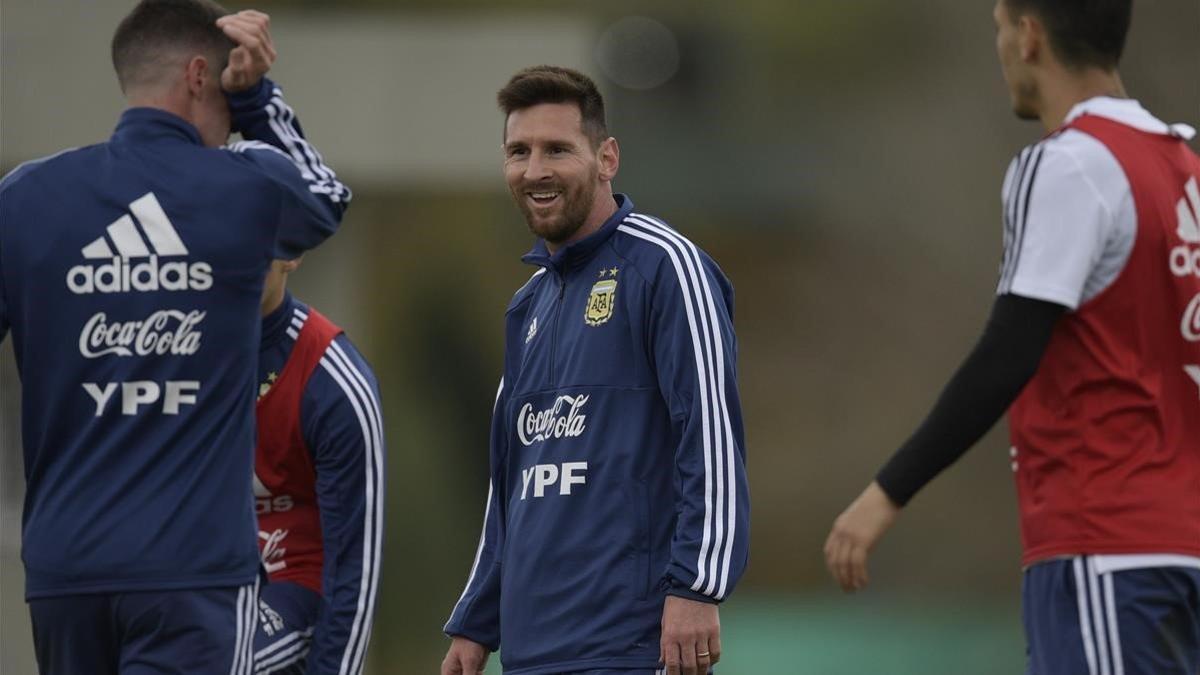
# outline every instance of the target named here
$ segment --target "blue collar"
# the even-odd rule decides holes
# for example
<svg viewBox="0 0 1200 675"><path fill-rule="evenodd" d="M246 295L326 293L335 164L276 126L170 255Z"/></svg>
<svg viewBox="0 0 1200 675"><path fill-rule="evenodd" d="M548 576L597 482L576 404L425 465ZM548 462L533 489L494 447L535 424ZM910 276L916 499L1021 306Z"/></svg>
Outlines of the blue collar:
<svg viewBox="0 0 1200 675"><path fill-rule="evenodd" d="M617 228L633 210L633 202L627 195L618 193L613 195L618 207L615 213L594 233L583 239L563 247L551 255L544 240L539 238L529 252L522 257L523 262L547 267L559 275L590 260L596 250L610 238Z"/></svg>
<svg viewBox="0 0 1200 675"><path fill-rule="evenodd" d="M282 304L262 319L262 324L260 350L268 349L280 343L286 333L295 309L299 304L289 291L285 291Z"/></svg>
<svg viewBox="0 0 1200 675"><path fill-rule="evenodd" d="M158 108L136 107L125 110L120 118L112 138L115 141L139 141L156 140L162 138L172 138L189 142L198 145L203 145L202 139L197 129L190 123L174 114Z"/></svg>

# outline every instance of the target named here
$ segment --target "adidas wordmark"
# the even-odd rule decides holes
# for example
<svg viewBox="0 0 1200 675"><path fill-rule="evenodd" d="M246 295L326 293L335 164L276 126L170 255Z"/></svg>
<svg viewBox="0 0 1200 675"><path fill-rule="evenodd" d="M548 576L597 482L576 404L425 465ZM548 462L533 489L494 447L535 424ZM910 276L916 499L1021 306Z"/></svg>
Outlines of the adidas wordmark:
<svg viewBox="0 0 1200 675"><path fill-rule="evenodd" d="M83 247L80 252L86 260L104 260L104 263L84 263L71 267L66 276L67 288L76 294L195 290L204 291L212 287L212 266L205 262L162 261L161 258L188 256L188 250L153 193L148 193L129 204L132 215L126 214L106 227L106 233Z"/></svg>

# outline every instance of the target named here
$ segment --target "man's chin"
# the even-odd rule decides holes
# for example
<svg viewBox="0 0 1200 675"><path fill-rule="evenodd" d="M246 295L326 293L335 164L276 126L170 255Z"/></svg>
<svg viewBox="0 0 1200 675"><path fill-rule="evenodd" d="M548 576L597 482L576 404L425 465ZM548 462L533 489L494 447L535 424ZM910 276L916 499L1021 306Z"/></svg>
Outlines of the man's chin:
<svg viewBox="0 0 1200 675"><path fill-rule="evenodd" d="M527 222L531 233L551 244L558 245L570 240L579 228L578 224L573 227L566 223L561 218L541 219L526 213Z"/></svg>
<svg viewBox="0 0 1200 675"><path fill-rule="evenodd" d="M1035 102L1038 100L1036 87L1029 85L1021 85L1010 90L1010 98L1014 115L1019 119L1029 121L1040 119L1040 112Z"/></svg>
<svg viewBox="0 0 1200 675"><path fill-rule="evenodd" d="M1026 121L1033 121L1040 120L1040 115L1030 107L1019 104L1014 104L1013 111L1017 118Z"/></svg>

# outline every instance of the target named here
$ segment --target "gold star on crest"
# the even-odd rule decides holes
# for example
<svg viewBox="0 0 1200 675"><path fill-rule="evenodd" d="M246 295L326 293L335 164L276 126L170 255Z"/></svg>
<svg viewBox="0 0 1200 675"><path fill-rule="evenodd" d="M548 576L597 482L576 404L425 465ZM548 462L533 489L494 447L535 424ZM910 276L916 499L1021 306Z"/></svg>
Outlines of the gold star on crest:
<svg viewBox="0 0 1200 675"><path fill-rule="evenodd" d="M267 374L267 381L260 384L258 395L260 399L267 394L274 382L278 380L278 374L272 371Z"/></svg>
<svg viewBox="0 0 1200 675"><path fill-rule="evenodd" d="M616 267L614 267L609 270L609 272L612 277L616 277L618 273L619 269Z"/></svg>

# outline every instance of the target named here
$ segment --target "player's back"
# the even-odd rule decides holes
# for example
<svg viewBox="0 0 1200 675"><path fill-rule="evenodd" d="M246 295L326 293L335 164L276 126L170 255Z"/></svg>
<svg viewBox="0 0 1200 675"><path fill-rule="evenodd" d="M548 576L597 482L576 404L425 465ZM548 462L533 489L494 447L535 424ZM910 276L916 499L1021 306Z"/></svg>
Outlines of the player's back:
<svg viewBox="0 0 1200 675"><path fill-rule="evenodd" d="M147 588L180 588L248 584L258 566L251 488L254 380L260 325L258 313L264 275L275 250L277 224L288 216L286 190L243 155L202 146L194 128L168 113L149 109L128 110L110 141L21 167L0 184L0 318L9 321L22 382L22 422L27 490L23 528L28 597Z"/></svg>

